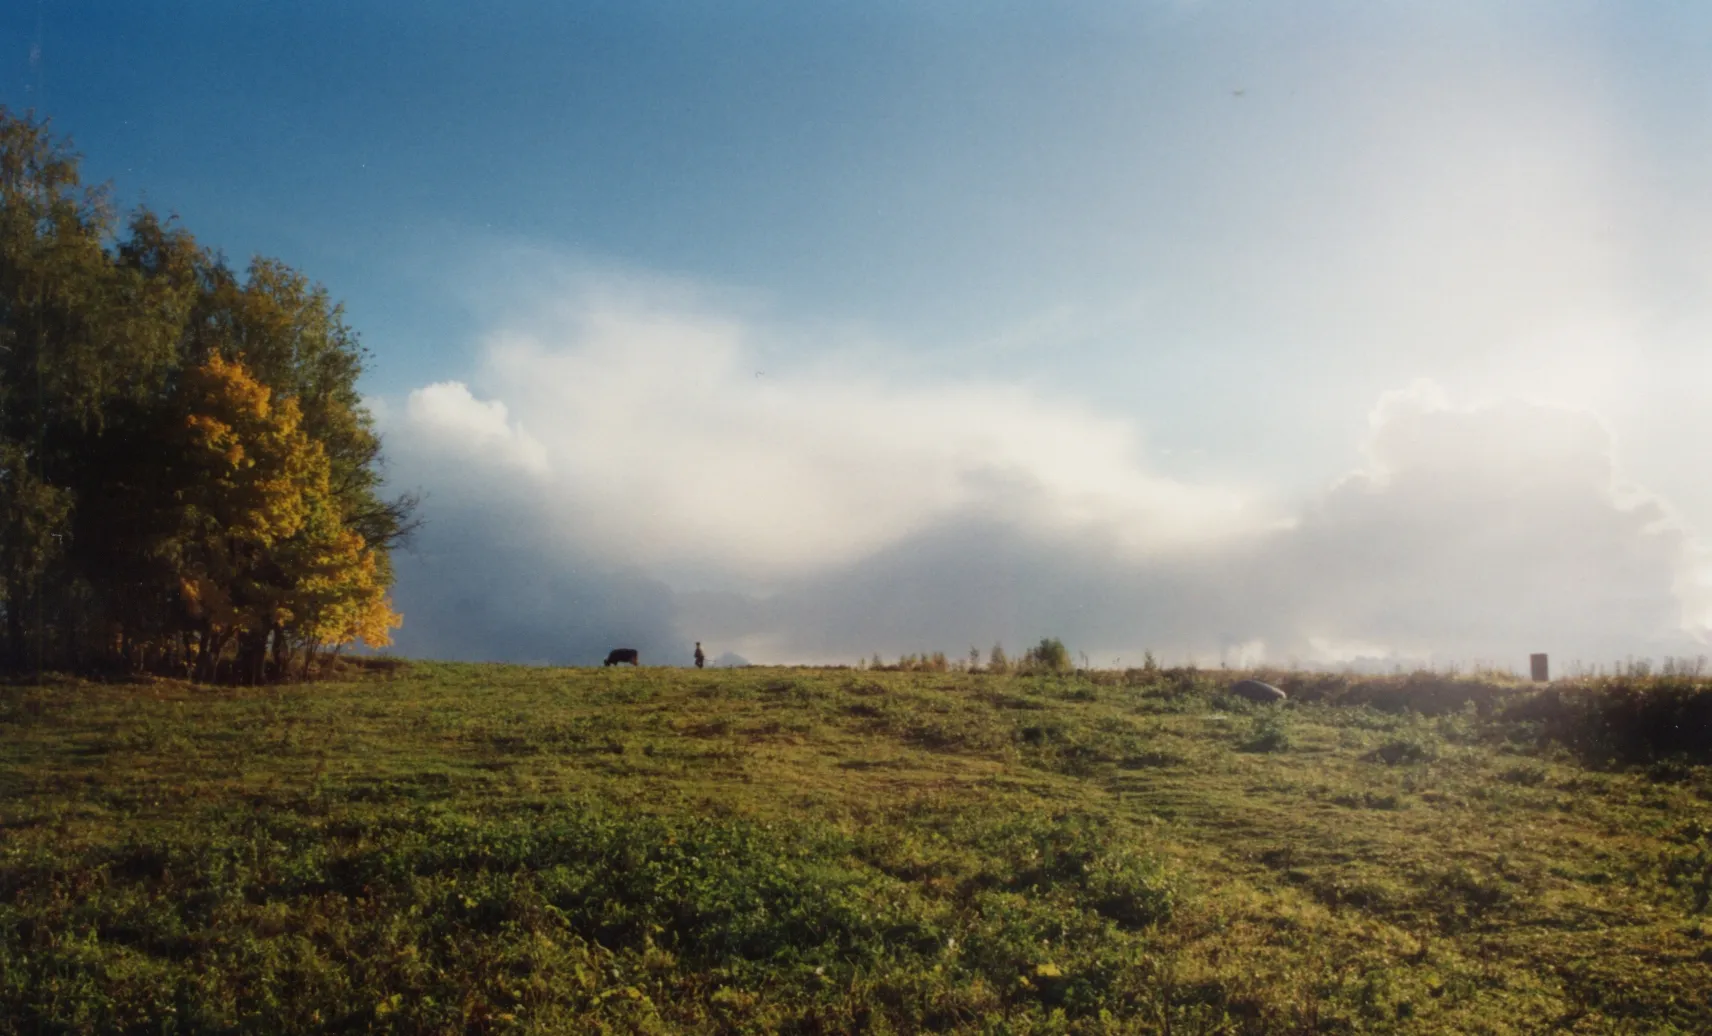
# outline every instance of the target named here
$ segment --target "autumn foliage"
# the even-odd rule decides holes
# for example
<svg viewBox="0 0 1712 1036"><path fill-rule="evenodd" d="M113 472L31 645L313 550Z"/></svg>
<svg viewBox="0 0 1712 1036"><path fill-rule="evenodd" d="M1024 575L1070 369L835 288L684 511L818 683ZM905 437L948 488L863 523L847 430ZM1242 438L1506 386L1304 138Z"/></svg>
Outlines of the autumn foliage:
<svg viewBox="0 0 1712 1036"><path fill-rule="evenodd" d="M364 353L325 291L280 262L257 258L242 278L178 227L139 210L114 242L115 219L103 192L80 186L74 159L37 124L0 110L0 604L5 616L5 660L12 668L113 668L245 681L308 675L319 659L349 644L385 645L401 620L388 601L391 549L410 529L414 499L380 497L380 442L355 387Z"/></svg>

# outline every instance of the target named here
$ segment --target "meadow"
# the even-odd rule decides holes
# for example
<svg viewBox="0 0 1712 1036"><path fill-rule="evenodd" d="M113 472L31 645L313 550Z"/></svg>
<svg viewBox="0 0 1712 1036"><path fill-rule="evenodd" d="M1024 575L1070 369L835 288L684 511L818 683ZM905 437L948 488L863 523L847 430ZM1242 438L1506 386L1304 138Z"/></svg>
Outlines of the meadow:
<svg viewBox="0 0 1712 1036"><path fill-rule="evenodd" d="M1712 685L1688 676L1588 680L1550 687L1428 674L1367 679L1311 673L1263 673L1293 694L1285 707L1254 707L1224 693L1245 672L1178 669L1023 675L847 669L561 669L372 661L331 682L241 688L64 679L0 686L0 1033L585 1033L760 1032L1203 1033L1708 1033L1712 1015Z"/></svg>

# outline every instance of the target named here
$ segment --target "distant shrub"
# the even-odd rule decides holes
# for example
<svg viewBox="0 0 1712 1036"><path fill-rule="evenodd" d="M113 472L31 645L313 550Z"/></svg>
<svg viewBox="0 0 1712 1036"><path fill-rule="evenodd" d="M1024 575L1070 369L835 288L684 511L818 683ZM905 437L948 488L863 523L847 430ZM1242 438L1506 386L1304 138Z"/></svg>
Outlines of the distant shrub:
<svg viewBox="0 0 1712 1036"><path fill-rule="evenodd" d="M1479 714L1486 715L1505 700L1521 693L1515 686L1484 680L1421 671L1400 676L1356 679L1336 674L1307 674L1282 677L1280 685L1293 700L1346 706L1367 705L1382 711L1396 713L1410 711L1433 716L1460 712L1471 703Z"/></svg>
<svg viewBox="0 0 1712 1036"><path fill-rule="evenodd" d="M1641 677L1621 676L1568 687L1552 687L1517 700L1501 713L1501 720L1526 726L1538 741L1561 744L1589 763L1651 764L1669 760L1684 764L1712 762L1712 685L1685 676ZM1667 767L1661 774L1675 773Z"/></svg>
<svg viewBox="0 0 1712 1036"><path fill-rule="evenodd" d="M1171 696L1208 695L1215 689L1211 681L1201 675L1196 667L1191 665L1166 669L1162 673L1166 693Z"/></svg>
<svg viewBox="0 0 1712 1036"><path fill-rule="evenodd" d="M1026 652L1023 661L1023 667L1027 670L1053 673L1070 671L1073 667L1069 652L1061 640L1054 638L1043 638L1039 643Z"/></svg>
<svg viewBox="0 0 1712 1036"><path fill-rule="evenodd" d="M919 655L913 654L901 655L895 669L899 671L912 672L946 672L951 668L944 652L924 653Z"/></svg>
<svg viewBox="0 0 1712 1036"><path fill-rule="evenodd" d="M989 656L988 669L992 672L998 674L1004 674L1010 671L1010 664L1001 644L996 642L991 649Z"/></svg>
<svg viewBox="0 0 1712 1036"><path fill-rule="evenodd" d="M1109 687L1148 688L1160 682L1160 677L1157 670L1151 672L1137 667L1123 669L1098 669L1084 670L1078 674L1094 686Z"/></svg>

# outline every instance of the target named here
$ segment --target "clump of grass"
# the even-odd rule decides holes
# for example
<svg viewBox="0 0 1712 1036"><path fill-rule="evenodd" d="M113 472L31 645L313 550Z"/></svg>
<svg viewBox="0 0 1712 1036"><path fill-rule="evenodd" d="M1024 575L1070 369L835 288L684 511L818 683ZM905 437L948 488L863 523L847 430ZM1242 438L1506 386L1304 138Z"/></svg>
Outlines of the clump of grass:
<svg viewBox="0 0 1712 1036"><path fill-rule="evenodd" d="M1484 926L1495 912L1512 901L1513 893L1505 881L1497 876L1480 872L1464 864L1457 864L1431 875L1424 890L1423 903L1437 913L1442 930L1453 932Z"/></svg>
<svg viewBox="0 0 1712 1036"><path fill-rule="evenodd" d="M1694 780L1697 775L1697 769L1689 760L1679 757L1656 760L1646 770L1648 778L1656 782L1671 783L1682 783Z"/></svg>
<svg viewBox="0 0 1712 1036"><path fill-rule="evenodd" d="M1393 810L1402 808L1403 800L1395 793L1377 793L1367 789L1357 793L1348 793L1335 796L1331 799L1336 804L1354 808Z"/></svg>
<svg viewBox="0 0 1712 1036"><path fill-rule="evenodd" d="M1705 914L1712 905L1712 821L1692 820L1681 825L1673 833L1673 837L1683 848L1668 851L1664 860L1664 870L1667 882L1688 897L1691 913Z"/></svg>
<svg viewBox="0 0 1712 1036"><path fill-rule="evenodd" d="M1405 765L1429 762L1438 756L1438 746L1418 733L1390 738L1363 758L1389 765Z"/></svg>
<svg viewBox="0 0 1712 1036"><path fill-rule="evenodd" d="M1275 708L1269 708L1254 716L1246 736L1241 743L1241 749L1246 752L1259 753L1287 752L1295 746L1290 727L1283 711Z"/></svg>
<svg viewBox="0 0 1712 1036"><path fill-rule="evenodd" d="M1537 763L1525 763L1502 770L1498 775L1498 779L1508 783L1528 787L1537 787L1546 783L1549 775L1545 767Z"/></svg>

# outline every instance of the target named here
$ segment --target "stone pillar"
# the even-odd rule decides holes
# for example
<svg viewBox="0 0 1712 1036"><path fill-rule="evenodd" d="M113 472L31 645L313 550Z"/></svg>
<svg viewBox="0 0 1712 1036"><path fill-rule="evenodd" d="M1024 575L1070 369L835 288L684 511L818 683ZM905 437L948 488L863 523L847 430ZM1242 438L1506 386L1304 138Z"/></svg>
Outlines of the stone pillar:
<svg viewBox="0 0 1712 1036"><path fill-rule="evenodd" d="M1532 680L1536 682L1549 682L1548 667L1548 657L1546 653L1535 653L1530 655L1531 673Z"/></svg>

